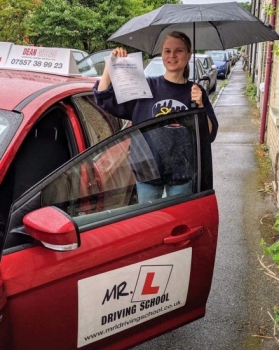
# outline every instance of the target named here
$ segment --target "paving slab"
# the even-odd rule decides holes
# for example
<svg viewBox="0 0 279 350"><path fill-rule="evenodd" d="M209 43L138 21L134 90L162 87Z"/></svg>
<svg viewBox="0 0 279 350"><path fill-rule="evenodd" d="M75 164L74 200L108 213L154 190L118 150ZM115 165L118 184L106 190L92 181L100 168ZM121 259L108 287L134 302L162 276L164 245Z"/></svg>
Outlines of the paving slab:
<svg viewBox="0 0 279 350"><path fill-rule="evenodd" d="M237 95L237 96L229 94L222 94L218 100L217 106L230 106L230 107L242 105L248 105L246 97L242 95Z"/></svg>

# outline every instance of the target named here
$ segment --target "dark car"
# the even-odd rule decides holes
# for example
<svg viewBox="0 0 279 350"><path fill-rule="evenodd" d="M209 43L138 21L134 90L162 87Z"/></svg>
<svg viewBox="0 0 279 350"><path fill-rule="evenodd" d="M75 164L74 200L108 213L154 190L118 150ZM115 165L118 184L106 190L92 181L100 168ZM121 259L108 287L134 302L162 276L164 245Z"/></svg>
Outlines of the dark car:
<svg viewBox="0 0 279 350"><path fill-rule="evenodd" d="M218 77L226 79L227 77L230 72L230 59L227 52L222 50L220 50L215 51L206 51L205 54L207 54L211 56L214 63L217 66L218 72L217 78Z"/></svg>
<svg viewBox="0 0 279 350"><path fill-rule="evenodd" d="M162 60L162 57L154 57L145 68L144 71L145 76L157 76L164 75L165 71L165 67ZM207 94L209 94L209 85L210 79L208 75L207 75L203 66L201 62L197 57L195 60L195 82L203 86L206 91ZM191 80L193 80L194 76L193 71L194 73L194 64L193 57L189 62L190 71L189 78Z"/></svg>
<svg viewBox="0 0 279 350"><path fill-rule="evenodd" d="M214 92L216 90L217 84L217 78L218 72L217 67L214 63L211 56L210 55L202 54L195 54L196 58L198 58L201 62L205 70L205 73L209 76L210 80L209 85L209 90L210 92Z"/></svg>
<svg viewBox="0 0 279 350"><path fill-rule="evenodd" d="M52 48L27 47L0 43L0 222L0 348L4 350L72 350L76 349L99 350L120 350L129 348L203 317L212 282L218 234L218 209L213 183L211 144L206 113L204 108L163 115L129 127L122 127L122 123L96 106L92 94L92 87L96 79L80 76L71 50ZM180 170L191 184L191 193L167 196L142 204L138 202L133 166L144 165L143 181L161 181L166 175L171 181ZM159 155L166 172L156 170ZM173 141L169 150L164 153L169 140ZM134 154L132 145L138 148Z"/></svg>

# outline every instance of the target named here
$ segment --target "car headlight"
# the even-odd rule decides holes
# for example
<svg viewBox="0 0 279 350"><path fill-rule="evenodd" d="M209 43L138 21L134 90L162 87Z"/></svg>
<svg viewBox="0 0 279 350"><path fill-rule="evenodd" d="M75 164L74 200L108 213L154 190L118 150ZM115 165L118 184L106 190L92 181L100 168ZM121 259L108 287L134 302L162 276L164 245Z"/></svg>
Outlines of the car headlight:
<svg viewBox="0 0 279 350"><path fill-rule="evenodd" d="M224 65L222 66L220 66L219 69L225 69L227 67Z"/></svg>

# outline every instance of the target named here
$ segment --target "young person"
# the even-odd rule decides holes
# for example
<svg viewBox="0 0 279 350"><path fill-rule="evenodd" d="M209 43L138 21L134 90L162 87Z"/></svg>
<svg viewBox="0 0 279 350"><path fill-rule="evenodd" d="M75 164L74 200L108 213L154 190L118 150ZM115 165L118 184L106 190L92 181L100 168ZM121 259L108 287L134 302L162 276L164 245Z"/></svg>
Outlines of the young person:
<svg viewBox="0 0 279 350"><path fill-rule="evenodd" d="M218 124L213 108L204 89L200 85L188 80L189 76L189 61L192 56L190 39L183 32L172 32L165 37L162 46L162 58L166 71L163 76L155 77L146 77L154 98L138 99L119 104L117 103L115 95L107 69L105 67L101 80L96 83L93 90L97 104L110 113L117 117L129 120L134 124L168 113L191 109L191 102L195 101L198 107L206 109L211 142L213 142L217 134ZM167 195L174 195L179 193L187 194L191 193L192 189L191 181L179 180L174 183L174 181L167 182L162 179L159 181L141 181L140 176L137 176L137 170L133 168L137 180L138 202L145 202L162 197L164 187ZM112 52L113 56L127 57L127 51L121 47L117 47ZM176 178L180 177L176 173Z"/></svg>

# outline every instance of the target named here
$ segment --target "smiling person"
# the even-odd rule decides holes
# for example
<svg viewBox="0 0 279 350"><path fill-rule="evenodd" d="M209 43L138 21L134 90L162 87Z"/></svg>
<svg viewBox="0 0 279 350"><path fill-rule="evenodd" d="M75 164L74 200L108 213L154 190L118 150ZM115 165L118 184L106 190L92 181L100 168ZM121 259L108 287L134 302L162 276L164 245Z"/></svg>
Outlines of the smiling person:
<svg viewBox="0 0 279 350"><path fill-rule="evenodd" d="M162 46L162 58L166 71L163 76L155 77L147 77L147 81L150 87L153 96L152 98L138 99L119 104L117 103L116 99L107 68L105 67L101 80L96 83L93 90L97 104L102 108L116 117L131 120L133 124L139 123L149 119L157 117L161 115L190 109L193 100L197 103L198 108L205 108L207 115L211 142L213 142L217 134L218 124L213 108L204 89L199 85L189 80L189 61L192 55L190 38L181 32L170 32L164 39ZM174 184L170 185L166 183L150 183L137 181L137 186L139 202L144 202L157 198L161 198L165 187L168 196L179 193L183 193L187 194L191 193L191 182ZM112 52L113 56L127 57L127 51L121 47L117 47Z"/></svg>

